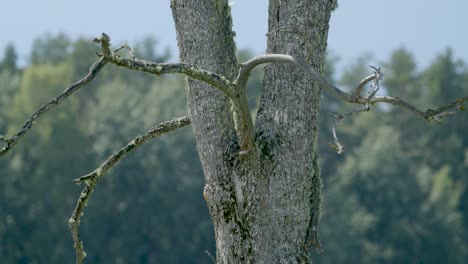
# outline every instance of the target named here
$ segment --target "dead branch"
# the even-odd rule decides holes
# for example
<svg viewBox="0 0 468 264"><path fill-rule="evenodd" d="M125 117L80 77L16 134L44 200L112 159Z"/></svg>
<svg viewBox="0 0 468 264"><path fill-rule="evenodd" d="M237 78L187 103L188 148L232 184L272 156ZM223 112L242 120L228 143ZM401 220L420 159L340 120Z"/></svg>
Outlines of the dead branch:
<svg viewBox="0 0 468 264"><path fill-rule="evenodd" d="M110 52L110 37L103 33L101 37L94 40L96 42L101 44L102 54L100 54L107 62L133 70L146 72L158 75L162 74L175 73L183 74L195 80L201 81L219 90L229 97L233 105L233 116L236 120L235 124L238 135L241 152L244 153L254 148L254 127L248 106L248 100L245 91L245 86L249 77L250 70L254 67L247 63L246 67L241 67L242 75L232 82L225 77L201 68L185 63L159 63L143 60L135 57L131 48L125 43L114 52ZM127 58L120 56L115 52L126 48L130 52Z"/></svg>
<svg viewBox="0 0 468 264"><path fill-rule="evenodd" d="M84 76L80 81L76 82L67 88L55 98L39 108L26 120L21 130L16 133L10 138L6 138L2 135L1 141L6 143L0 151L0 158L4 155L15 146L18 142L31 128L39 117L51 109L62 103L62 101L80 89L88 84L93 80L94 80L99 72L107 62L103 57L91 66L86 76Z"/></svg>
<svg viewBox="0 0 468 264"><path fill-rule="evenodd" d="M336 127L346 118L351 116L352 114L366 111L370 111L370 107L367 103L366 105L351 111L345 115L330 113L331 114L335 117L336 121L334 125L332 127L332 134L334 139L334 143L329 144L338 154L342 154L344 151L344 146L339 140L336 133Z"/></svg>
<svg viewBox="0 0 468 264"><path fill-rule="evenodd" d="M305 62L304 60L287 55L279 54L268 54L255 57L242 64L237 79L236 79L239 83L246 78L247 78L253 68L259 65L267 63L289 63L297 65L305 71L311 77L330 93L340 100L355 104L359 104L363 105L367 104L384 103L388 103L399 106L406 110L413 112L424 119L428 120L449 110L463 110L463 103L468 100L468 96L460 97L453 102L439 107L435 109L429 109L425 111L418 110L416 107L405 101L397 97L383 96L374 96L378 89L368 97L362 97L360 93L364 86L371 81L383 77L380 69L374 67L375 71L373 75L368 76L361 81L354 90L353 94L350 94L338 88L321 75L316 72L314 68Z"/></svg>
<svg viewBox="0 0 468 264"><path fill-rule="evenodd" d="M319 84L339 100L354 104L360 104L364 107L352 111L345 115L335 115L336 121L332 128L332 131L335 142L332 146L340 155L344 150L343 146L338 140L336 133L336 126L342 122L347 117L358 112L369 111L371 105L378 103L389 103L400 107L414 113L418 116L432 123L436 122L441 123L441 118L445 116L452 115L460 110L464 110L464 102L468 100L468 96L460 97L456 99L452 102L434 109L429 109L422 111L411 104L397 97L385 96L375 96L380 88L379 82L382 78L383 74L379 68L371 66L374 70L373 74L366 77L357 85L352 94L350 94L338 88L325 78L316 72L314 68L307 63L303 59L281 54L268 54L255 57L240 65L239 74L234 82L244 88L252 69L259 65L267 63L288 63L296 65L306 72L306 74ZM361 96L361 92L365 85L372 81L368 97Z"/></svg>
<svg viewBox="0 0 468 264"><path fill-rule="evenodd" d="M92 172L74 180L74 182L79 184L84 182L86 185L79 197L75 208L68 222L70 231L73 239L76 253L76 264L82 264L83 260L86 256L84 249L83 243L80 239L79 232L79 226L81 217L85 208L94 189L99 180L128 153L133 150L142 145L150 139L157 137L175 130L182 127L189 125L190 121L188 117L184 116L185 117L176 118L158 125L149 130L146 134L142 135L136 137L125 146L113 154L96 169Z"/></svg>
<svg viewBox="0 0 468 264"><path fill-rule="evenodd" d="M176 73L183 74L195 80L204 82L221 91L230 98L234 98L236 94L235 89L231 82L225 77L204 69L199 68L193 65L185 63L158 63L137 58L133 54L132 49L125 43L119 48L116 51L126 48L129 52L129 57L125 58L119 55L115 51L111 52L109 48L110 46L110 37L103 32L101 37L94 39L95 42L100 43L102 51L101 55L107 62L133 70L146 72L158 75L163 74Z"/></svg>
<svg viewBox="0 0 468 264"><path fill-rule="evenodd" d="M372 74L363 79L356 87L353 93L353 98L357 99L360 95L362 90L365 86L368 83L376 78L376 75L374 74Z"/></svg>
<svg viewBox="0 0 468 264"><path fill-rule="evenodd" d="M247 64L247 67L241 67L242 73L239 78L232 82L225 77L190 64L182 63L159 63L143 60L135 57L130 47L125 43L114 52L110 52L110 37L103 33L101 37L94 40L96 42L101 44L102 53L100 54L107 62L133 70L146 72L158 75L162 74L175 73L183 74L195 80L201 81L219 90L229 97L233 105L233 115L236 120L236 129L238 133L241 152L243 153L254 148L254 132L253 123L248 106L248 101L245 92L245 85L249 76L250 71L253 67ZM126 58L119 55L115 52L126 48L129 52L129 56Z"/></svg>
<svg viewBox="0 0 468 264"><path fill-rule="evenodd" d="M366 97L367 102L362 106L358 108L351 111L345 115L334 115L336 119L336 123L332 127L332 133L334 140L334 144L330 143L331 147L339 154L342 154L344 151L344 146L339 141L336 132L336 127L346 118L351 116L352 114L357 113L368 111L370 110L370 102L379 90L381 85L379 83L383 76L383 74L381 71L381 67L377 68L373 66L369 66L374 69L374 74L363 79L358 85L355 89L353 95L353 99L359 98L362 89L367 82L373 81L370 88L367 99Z"/></svg>

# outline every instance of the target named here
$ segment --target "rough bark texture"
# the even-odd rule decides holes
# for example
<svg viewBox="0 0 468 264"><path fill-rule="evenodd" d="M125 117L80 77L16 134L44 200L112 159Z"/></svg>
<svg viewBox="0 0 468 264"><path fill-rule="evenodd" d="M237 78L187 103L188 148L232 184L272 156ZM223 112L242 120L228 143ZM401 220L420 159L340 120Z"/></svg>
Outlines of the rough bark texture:
<svg viewBox="0 0 468 264"><path fill-rule="evenodd" d="M214 224L217 248L216 257L218 263L310 263L309 245L318 246L316 230L320 214L321 193L321 183L317 162L316 146L317 142L317 126L320 92L320 88L302 73L300 69L290 65L280 64L267 66L262 95L255 128L255 149L239 152L239 145L229 101L222 93L196 81L188 80L187 85L189 110L205 175L205 188L204 193ZM234 80L237 67L230 12L227 0L203 0L197 1L171 0L172 8L175 21L181 60L223 75ZM303 0L299 1L271 0L269 10L268 53L282 53L308 59L320 73L323 69L330 14L337 2L328 0Z"/></svg>
<svg viewBox="0 0 468 264"><path fill-rule="evenodd" d="M231 180L232 158L236 149L236 133L231 111L231 103L224 94L202 83L188 79L186 86L188 101L189 114L197 142L197 146L204 172L205 178L204 196L210 210L215 230L217 253L217 263L239 263L238 261L232 262L241 252L242 238L232 233L240 233L239 226L230 212L235 211L235 200L232 196L234 187ZM234 79L237 73L237 64L230 11L227 1L213 0L190 1L182 0L171 0L171 6L175 22L181 61L193 64Z"/></svg>
<svg viewBox="0 0 468 264"><path fill-rule="evenodd" d="M316 155L318 115L320 95L320 88L299 69L287 64L272 64L266 67L263 91L257 117L257 135L271 157L272 167L268 175L266 209L260 212L267 228L262 233L263 244L259 251L266 263L309 263L308 246L318 247L317 227L320 216L321 192L321 182ZM329 19L331 11L335 8L336 2L328 0L308 0L298 1L270 0L269 15L268 53L280 53L306 59L319 73L323 72L326 50Z"/></svg>

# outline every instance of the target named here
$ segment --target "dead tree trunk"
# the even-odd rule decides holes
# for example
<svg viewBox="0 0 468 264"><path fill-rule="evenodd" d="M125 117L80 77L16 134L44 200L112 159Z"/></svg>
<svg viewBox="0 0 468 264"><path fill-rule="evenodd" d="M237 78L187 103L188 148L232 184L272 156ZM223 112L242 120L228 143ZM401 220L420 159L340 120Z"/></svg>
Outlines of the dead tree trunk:
<svg viewBox="0 0 468 264"><path fill-rule="evenodd" d="M309 246L320 248L316 231L320 215L321 185L316 153L318 112L320 96L320 88L296 66L274 64L267 66L263 90L256 120L254 146L242 150L239 141L239 126L234 120L230 102L224 94L198 81L187 80L189 114L191 119L205 176L204 196L209 207L215 230L217 251L217 263L309 263ZM204 0L196 1L172 0L171 5L176 26L181 61L193 64L234 79L237 73L237 64L230 11L227 0ZM290 54L307 60L317 71L322 72L324 62L330 14L336 3L329 0L312 0L292 1L270 0L269 15L268 53Z"/></svg>

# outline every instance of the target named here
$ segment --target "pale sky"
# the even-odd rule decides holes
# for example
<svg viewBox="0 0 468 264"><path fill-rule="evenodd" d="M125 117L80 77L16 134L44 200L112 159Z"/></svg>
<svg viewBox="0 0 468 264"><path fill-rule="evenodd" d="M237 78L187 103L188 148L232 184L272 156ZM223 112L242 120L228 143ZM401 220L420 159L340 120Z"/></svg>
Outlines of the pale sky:
<svg viewBox="0 0 468 264"><path fill-rule="evenodd" d="M358 56L366 52L371 52L379 59L386 59L393 49L404 46L414 54L418 63L423 66L430 62L436 54L451 46L457 56L468 62L468 35L465 27L468 26L468 0L386 0L368 0L350 1L340 0L338 9L332 14L329 37L329 47L333 54L341 58L341 64L349 64ZM0 21L0 52L8 42L13 42L18 49L22 62L26 61L33 39L47 32L53 33L64 32L74 39L79 36L94 37L104 31L111 36L115 45L127 39L130 43L149 35L157 37L163 47L169 47L176 56L177 48L173 22L168 0L49 0L1 0ZM266 47L267 15L267 0L232 0L233 4L234 29L237 34L236 40L238 48L251 48L256 55L263 53Z"/></svg>

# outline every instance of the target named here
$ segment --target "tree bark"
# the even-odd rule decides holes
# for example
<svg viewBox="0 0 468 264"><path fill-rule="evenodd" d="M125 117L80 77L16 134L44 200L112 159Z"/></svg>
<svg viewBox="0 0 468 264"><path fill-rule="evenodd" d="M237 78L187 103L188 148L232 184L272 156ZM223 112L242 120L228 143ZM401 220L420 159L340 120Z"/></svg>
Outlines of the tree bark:
<svg viewBox="0 0 468 264"><path fill-rule="evenodd" d="M317 231L321 210L321 191L322 185L317 160L318 113L321 89L299 69L287 64L270 64L265 69L264 87L257 116L256 128L259 140L264 141L273 164L268 174L268 183L266 198L267 210L261 211L266 227L260 239L266 241L259 251L266 263L309 263L308 246L314 246L320 250ZM296 1L270 0L269 11L269 28L267 53L278 53L306 59L319 73L323 74L326 51L330 13L336 6L336 2L328 0L310 0Z"/></svg>
<svg viewBox="0 0 468 264"><path fill-rule="evenodd" d="M215 230L217 251L216 256L218 263L310 263L309 246L320 247L316 231L320 215L321 186L316 149L320 88L298 68L291 65L267 65L262 94L255 127L255 148L240 152L238 138L230 103L227 97L220 92L197 81L187 80L188 107L205 176L204 196L209 208ZM227 0L204 0L196 1L172 0L171 5L176 26L181 61L191 63L223 75L234 80L237 69L230 11ZM307 59L318 72L323 72L330 12L336 7L336 1L324 0L306 0L298 1L270 0L269 12L268 53L281 53Z"/></svg>
<svg viewBox="0 0 468 264"><path fill-rule="evenodd" d="M232 170L237 140L230 102L224 94L200 82L188 79L186 86L189 112L205 177L204 197L210 210L215 231L218 263L240 263L237 257L243 253L240 247L242 240L237 222L232 212L236 211L236 206L233 194ZM235 53L234 33L232 27L230 10L227 1L217 0L188 1L183 0L171 0L171 6L175 23L180 54L180 60L212 71L234 80L237 73L237 61Z"/></svg>

